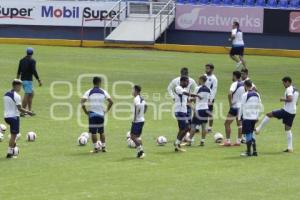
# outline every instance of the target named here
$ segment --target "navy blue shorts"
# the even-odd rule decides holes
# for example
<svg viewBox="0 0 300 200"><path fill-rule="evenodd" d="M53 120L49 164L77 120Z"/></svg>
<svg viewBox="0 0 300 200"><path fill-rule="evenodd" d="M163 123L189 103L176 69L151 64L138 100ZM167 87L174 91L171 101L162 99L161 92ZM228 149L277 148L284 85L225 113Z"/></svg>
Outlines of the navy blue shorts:
<svg viewBox="0 0 300 200"><path fill-rule="evenodd" d="M229 114L235 117L237 117L239 113L239 108L235 108L231 107L228 113Z"/></svg>
<svg viewBox="0 0 300 200"><path fill-rule="evenodd" d="M294 119L296 115L295 114L291 114L284 110L285 109L282 109L278 110L272 111L273 116L278 119L282 119L283 124L288 125L286 126L292 127Z"/></svg>
<svg viewBox="0 0 300 200"><path fill-rule="evenodd" d="M192 122L192 124L196 125L200 125L208 122L208 117L210 116L209 111L210 110L197 110L194 115Z"/></svg>
<svg viewBox="0 0 300 200"><path fill-rule="evenodd" d="M232 47L230 53L231 56L238 55L243 56L244 54L244 46L241 46L237 47Z"/></svg>
<svg viewBox="0 0 300 200"><path fill-rule="evenodd" d="M242 133L244 134L253 133L253 132L255 129L255 125L257 121L258 120L243 120L242 123Z"/></svg>
<svg viewBox="0 0 300 200"><path fill-rule="evenodd" d="M188 105L187 108L187 113L188 121L191 125L192 121L192 110L191 106Z"/></svg>
<svg viewBox="0 0 300 200"><path fill-rule="evenodd" d="M20 129L20 121L19 117L14 117L10 118L5 118L5 122L10 126L10 133L13 134L19 134L20 130L19 127Z"/></svg>
<svg viewBox="0 0 300 200"><path fill-rule="evenodd" d="M89 120L89 132L92 134L98 134L96 133L103 134L104 132L104 117L99 115L95 115L92 113L90 113Z"/></svg>
<svg viewBox="0 0 300 200"><path fill-rule="evenodd" d="M176 111L175 115L178 122L178 126L180 130L185 130L189 128L189 123L187 113L177 112Z"/></svg>
<svg viewBox="0 0 300 200"><path fill-rule="evenodd" d="M138 137L142 134L143 126L144 126L144 122L132 122L131 130L131 134L132 134Z"/></svg>

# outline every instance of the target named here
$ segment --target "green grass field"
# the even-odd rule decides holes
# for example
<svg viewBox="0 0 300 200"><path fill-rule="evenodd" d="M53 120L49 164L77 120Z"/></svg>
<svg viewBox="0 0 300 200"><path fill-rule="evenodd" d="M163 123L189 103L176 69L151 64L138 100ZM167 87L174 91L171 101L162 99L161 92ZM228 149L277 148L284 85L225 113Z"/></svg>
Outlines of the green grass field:
<svg viewBox="0 0 300 200"><path fill-rule="evenodd" d="M37 116L32 118L23 118L21 122L22 137L18 142L22 153L17 159L9 160L5 158L7 147L7 136L0 146L0 200L72 200L95 199L103 200L124 199L170 199L174 200L181 199L238 200L242 199L249 200L255 199L272 200L297 200L300 195L300 156L299 117L295 119L293 130L295 153L289 155L280 152L286 148L286 138L281 121L272 120L258 138L259 157L246 159L239 156L245 147L224 148L218 147L213 141L212 135L208 135L207 144L203 149L195 145L185 153L174 153L172 144L177 131L177 123L172 117L170 112L162 112L160 120L156 111L162 103L169 103L162 107L169 110L171 101L165 98L166 88L170 80L178 76L179 69L184 66L189 67L191 76L196 79L204 70L204 63L213 62L216 67L215 73L220 81L217 98L217 105L223 104L221 111L224 117L228 111L227 94L231 81L231 74L234 69L234 63L225 55L201 54L119 49L100 49L35 46L38 69L45 86L38 88L36 84L34 107ZM112 111L107 117L108 122L106 126L108 153L90 154L91 143L84 147L77 146L76 139L86 128L79 126L77 118L79 102L77 79L81 74L105 74L108 79L108 91L112 94L113 84L117 81L129 81L143 86L143 90L147 97L147 102L151 105L146 117L146 123L143 134L144 145L147 156L144 160L135 160L135 150L127 147L125 136L130 127L130 120L119 120L115 117L128 117L131 113L118 113L113 117ZM291 75L296 85L300 86L299 58L270 57L260 56L245 56L248 62L251 78L259 89L266 111L282 107L279 98L285 93L280 79L285 75ZM0 76L1 85L0 90L1 95L10 89L10 82L16 75L18 61L23 56L25 47L20 45L1 45ZM72 84L72 96L66 99L54 99L50 93L51 84L55 81L66 81ZM68 103L72 108L63 106L54 108L54 112L57 117L67 117L71 113L71 120L57 121L50 117L51 106L55 103ZM129 84L116 86L117 95L130 95L131 90ZM36 143L29 143L25 141L26 132L34 130L38 135ZM65 95L69 93L68 85L55 85L55 95ZM165 135L170 141L165 147L158 147L155 142L158 135ZM122 99L112 96L115 103L114 109L127 108L120 105L125 102L131 103L133 99ZM220 118L215 121L214 132L224 133L224 119ZM89 78L83 78L81 92L91 87ZM236 127L234 126L233 138L236 139ZM3 113L3 103L0 103L0 113ZM85 116L79 117L85 123ZM198 145L199 136L195 139Z"/></svg>

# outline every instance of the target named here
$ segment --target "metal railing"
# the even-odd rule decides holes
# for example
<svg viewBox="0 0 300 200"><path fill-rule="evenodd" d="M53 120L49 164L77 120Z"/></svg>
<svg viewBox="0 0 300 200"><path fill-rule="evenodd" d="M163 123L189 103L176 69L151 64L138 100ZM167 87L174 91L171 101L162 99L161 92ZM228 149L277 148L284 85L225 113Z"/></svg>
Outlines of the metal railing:
<svg viewBox="0 0 300 200"><path fill-rule="evenodd" d="M156 37L161 35L162 33L162 24L166 22L167 20L167 27L169 27L175 17L176 8L176 4L174 0L170 0L160 11L154 18L154 29L153 38L155 42L156 38ZM156 32L159 27L159 30L158 35ZM158 20L160 21L157 21Z"/></svg>

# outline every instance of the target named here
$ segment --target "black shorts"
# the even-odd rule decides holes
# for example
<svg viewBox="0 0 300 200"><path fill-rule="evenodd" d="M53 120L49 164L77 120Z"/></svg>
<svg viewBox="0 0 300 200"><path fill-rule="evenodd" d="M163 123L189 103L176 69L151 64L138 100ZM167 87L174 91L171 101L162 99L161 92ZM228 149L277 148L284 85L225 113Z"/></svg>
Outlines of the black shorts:
<svg viewBox="0 0 300 200"><path fill-rule="evenodd" d="M230 53L231 56L238 55L243 56L244 54L244 46L241 46L237 47L232 47Z"/></svg>
<svg viewBox="0 0 300 200"><path fill-rule="evenodd" d="M139 137L141 136L144 124L144 122L133 122L131 128L131 134L135 135L135 136Z"/></svg>
<svg viewBox="0 0 300 200"><path fill-rule="evenodd" d="M90 116L89 119L89 132L92 134L98 134L96 133L103 134L104 132L104 116L100 116L100 115L98 116Z"/></svg>
<svg viewBox="0 0 300 200"><path fill-rule="evenodd" d="M235 117L237 117L239 113L239 109L237 108L235 108L231 107L228 113L229 114Z"/></svg>
<svg viewBox="0 0 300 200"><path fill-rule="evenodd" d="M187 113L177 112L175 114L178 124L179 129L181 130L185 130L189 128L189 122L188 118Z"/></svg>
<svg viewBox="0 0 300 200"><path fill-rule="evenodd" d="M245 134L253 133L253 132L255 129L255 125L257 121L258 120L243 120L242 123L242 133Z"/></svg>
<svg viewBox="0 0 300 200"><path fill-rule="evenodd" d="M197 110L194 115L193 119L192 120L192 124L195 125L199 125L207 123L209 115L209 110Z"/></svg>
<svg viewBox="0 0 300 200"><path fill-rule="evenodd" d="M294 119L296 115L295 114L291 114L284 110L285 109L282 109L278 110L272 111L273 116L278 119L282 119L283 124L288 125L286 126L292 127Z"/></svg>
<svg viewBox="0 0 300 200"><path fill-rule="evenodd" d="M20 121L19 117L12 117L8 118L5 118L5 122L10 126L10 133L13 134L19 134L20 130L19 129L20 125Z"/></svg>

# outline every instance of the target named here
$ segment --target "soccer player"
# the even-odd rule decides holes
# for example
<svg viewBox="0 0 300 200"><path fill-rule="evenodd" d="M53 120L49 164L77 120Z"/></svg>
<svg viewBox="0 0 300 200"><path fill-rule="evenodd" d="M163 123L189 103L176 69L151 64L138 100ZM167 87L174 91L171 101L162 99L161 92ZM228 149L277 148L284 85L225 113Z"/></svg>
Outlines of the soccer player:
<svg viewBox="0 0 300 200"><path fill-rule="evenodd" d="M175 100L175 96L176 96L175 92L175 88L180 85L180 78L184 76L189 78L189 82L186 88L186 91L189 93L194 93L195 89L197 86L195 80L189 77L189 73L188 68L184 68L186 67L182 68L180 72L180 76L172 80L169 84L167 89L170 96L173 100L174 102ZM191 103L189 99L188 98L187 110L189 123L191 123L192 115L192 108L190 103Z"/></svg>
<svg viewBox="0 0 300 200"><path fill-rule="evenodd" d="M242 64L244 68L247 68L246 63L243 57L244 55L244 47L243 32L241 31L239 23L236 21L234 21L232 27L231 36L228 41L232 41L232 47L230 53L230 58L236 62L237 64L236 66L238 70Z"/></svg>
<svg viewBox="0 0 300 200"><path fill-rule="evenodd" d="M241 70L241 79L244 83L246 80L250 80L249 76L249 72L248 69L245 68ZM257 91L257 89L254 83L252 81L252 89Z"/></svg>
<svg viewBox="0 0 300 200"><path fill-rule="evenodd" d="M145 119L144 116L147 110L147 106L145 100L141 97L140 92L141 94L141 87L137 85L136 84L133 88L132 94L134 97L134 108L133 112L134 116L131 128L131 135L130 133L131 138L136 145L137 153L137 158L141 158L141 159L145 157L145 153L144 153L142 140L140 138L143 128Z"/></svg>
<svg viewBox="0 0 300 200"><path fill-rule="evenodd" d="M9 91L5 93L4 98L4 119L6 123L10 126L10 132L11 136L7 153L7 158L14 158L14 149L16 146L16 140L17 136L19 133L20 125L20 121L19 116L20 118L20 112L25 113L31 116L34 114L32 112L25 109L21 106L21 98L19 94L18 93L20 92L22 85L22 81L18 79L14 79L12 83L12 90Z"/></svg>
<svg viewBox="0 0 300 200"><path fill-rule="evenodd" d="M174 98L175 106L174 104L175 115L178 122L179 132L178 130L177 138L174 144L176 152L180 151L184 152L185 151L181 146L181 142L183 138L186 134L189 129L189 122L187 106L188 101L188 97L195 97L198 95L191 94L188 90L189 82L189 78L183 75L180 79L180 85L175 88L175 93Z"/></svg>
<svg viewBox="0 0 300 200"><path fill-rule="evenodd" d="M110 96L107 91L103 90L100 86L101 86L101 78L99 77L94 77L93 79L93 83L94 87L86 92L85 93L81 99L81 103L82 109L89 119L89 131L92 135L92 139L94 150L90 152L97 153L101 150L103 151L101 152L106 152L106 140L104 132L104 128L105 114L108 113L111 108L113 104L113 102ZM101 147L98 142L97 133L101 134L100 135L100 140L102 144ZM104 108L104 104L106 100L108 103L106 110ZM88 103L89 109L89 111L86 107L86 103Z"/></svg>
<svg viewBox="0 0 300 200"><path fill-rule="evenodd" d="M206 64L205 69L206 73L204 74L207 76L207 80L205 83L205 84L211 91L209 101L209 109L210 113L209 120L209 125L207 128L207 129L208 132L212 132L213 120L213 114L214 104L217 92L218 82L217 78L216 77L213 73L214 69L214 65L210 63L211 64Z"/></svg>
<svg viewBox="0 0 300 200"><path fill-rule="evenodd" d="M23 87L25 94L22 103L22 107L24 108L28 108L29 111L32 111L32 103L34 95L33 85L32 80L33 82L33 75L37 80L40 86L42 86L42 82L37 72L36 67L36 62L33 58L33 54L34 52L33 48L27 48L26 52L26 56L20 60L18 69L17 74L17 79L21 79L23 83ZM22 113L21 116L23 116Z"/></svg>
<svg viewBox="0 0 300 200"><path fill-rule="evenodd" d="M283 98L279 98L281 102L284 102L284 106L283 109L275 110L271 112L266 114L266 115L260 124L256 129L256 134L260 134L259 133L265 126L265 125L271 120L269 119L274 117L278 119L282 119L282 121L285 126L285 130L287 137L288 146L286 150L284 150L284 152L291 153L293 152L293 148L292 133L291 129L293 124L294 119L296 115L297 105L299 95L299 91L292 85L292 79L287 76L282 79L282 81L285 88L286 88L285 93Z"/></svg>
<svg viewBox="0 0 300 200"><path fill-rule="evenodd" d="M188 145L191 145L191 142L193 137L197 130L196 126L201 126L202 128L202 135L200 143L200 146L204 146L207 132L206 125L208 121L209 115L209 104L211 95L211 91L206 85L207 77L208 76L204 75L200 77L199 78L199 87L196 88L196 93L197 97L195 97L196 105L195 112L192 121L190 136L188 140Z"/></svg>
<svg viewBox="0 0 300 200"><path fill-rule="evenodd" d="M253 89L253 85L251 80L247 80L244 82L245 88L247 92L242 96L241 107L239 114L239 121L242 121L242 132L246 137L246 142L247 148L246 152L241 154L241 156L258 156L256 146L256 140L253 134L253 133L255 129L255 125L258 120L261 109L261 102L260 95L254 90ZM252 152L251 150L252 147Z"/></svg>
<svg viewBox="0 0 300 200"><path fill-rule="evenodd" d="M238 137L236 142L233 146L240 146L240 145L242 141L242 127L239 121L238 120L238 115L241 103L242 96L245 92L244 84L241 80L241 73L238 71L234 71L233 74L233 82L231 85L228 97L230 109L227 116L224 126L225 126L226 138L226 139L223 145L228 147L231 146L231 142L230 138L231 134L231 125L235 118L236 119L238 128Z"/></svg>

